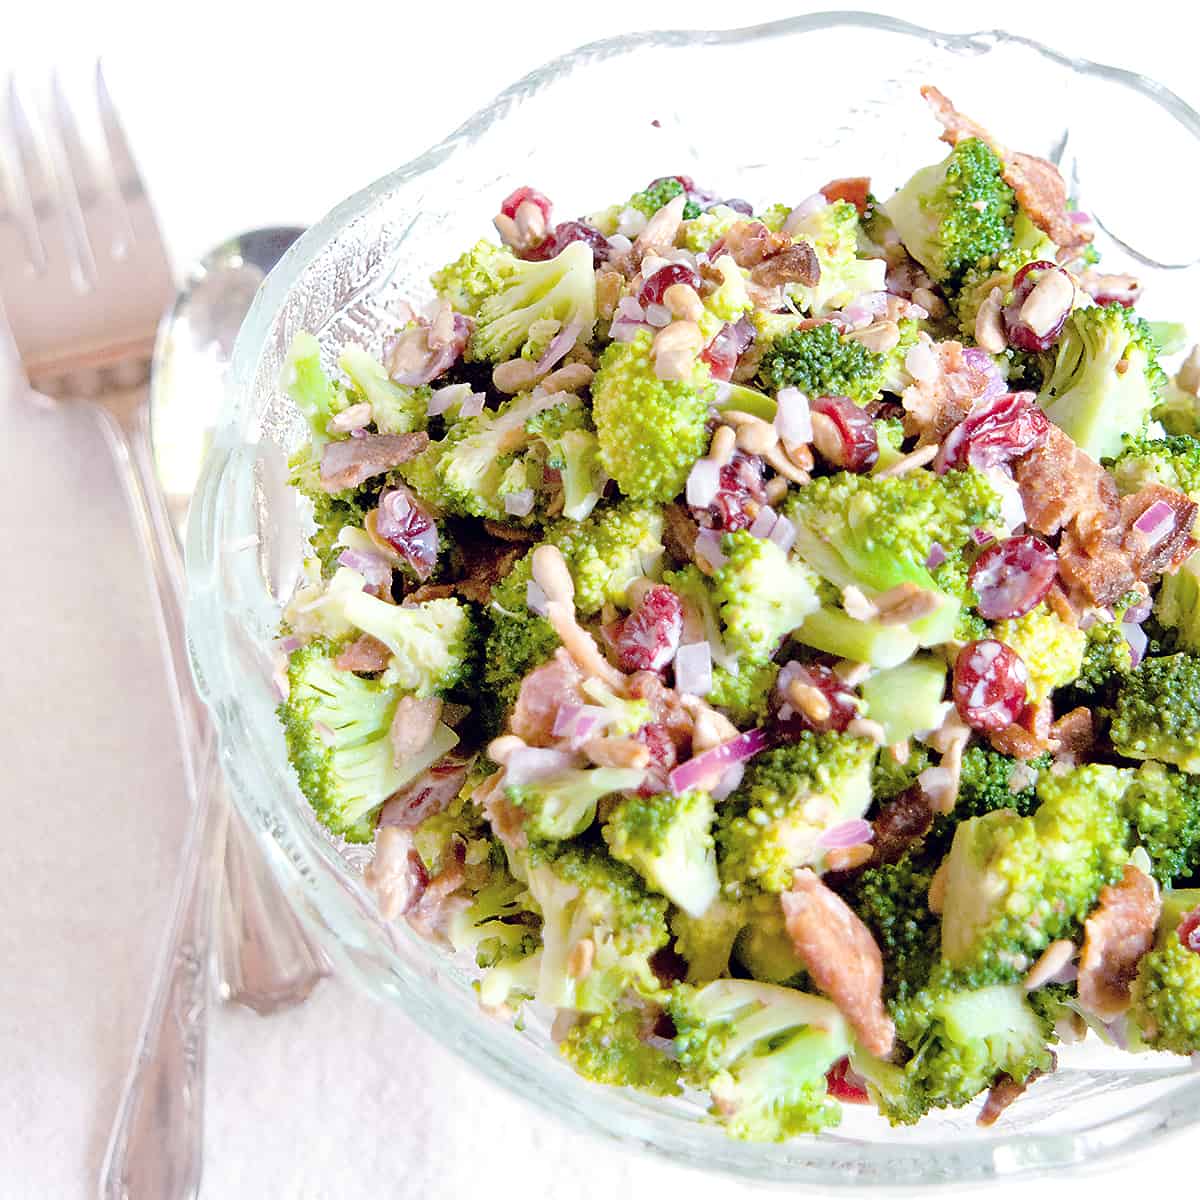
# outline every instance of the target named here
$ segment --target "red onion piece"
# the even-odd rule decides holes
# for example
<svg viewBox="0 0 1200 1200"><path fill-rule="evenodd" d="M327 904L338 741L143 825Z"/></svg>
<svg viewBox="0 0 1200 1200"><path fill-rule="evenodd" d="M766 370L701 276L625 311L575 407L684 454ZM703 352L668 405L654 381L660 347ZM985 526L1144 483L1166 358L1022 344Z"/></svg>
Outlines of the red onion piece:
<svg viewBox="0 0 1200 1200"><path fill-rule="evenodd" d="M784 387L777 394L777 411L774 423L774 427L781 441L790 448L808 444L812 441L813 433L811 414L808 398L795 387Z"/></svg>
<svg viewBox="0 0 1200 1200"><path fill-rule="evenodd" d="M719 802L729 797L740 785L745 775L745 763L736 763L727 770L719 782L710 791L713 800Z"/></svg>
<svg viewBox="0 0 1200 1200"><path fill-rule="evenodd" d="M1148 644L1148 638L1146 633L1140 625L1126 622L1121 624L1121 632L1130 646L1131 654L1131 665L1136 668L1143 661Z"/></svg>
<svg viewBox="0 0 1200 1200"><path fill-rule="evenodd" d="M926 569L933 570L945 563L947 557L945 549L936 541L931 544L930 550L925 561Z"/></svg>
<svg viewBox="0 0 1200 1200"><path fill-rule="evenodd" d="M645 311L637 299L631 296L624 296L618 301L615 312L616 316L640 322L645 320Z"/></svg>
<svg viewBox="0 0 1200 1200"><path fill-rule="evenodd" d="M1172 530L1175 520L1175 514L1171 505L1164 501L1158 500L1150 504L1134 523L1133 528L1147 539L1151 546L1156 544Z"/></svg>
<svg viewBox="0 0 1200 1200"><path fill-rule="evenodd" d="M686 486L686 500L689 505L701 508L707 508L715 498L719 488L720 476L720 465L712 459L702 458L696 461L689 474Z"/></svg>
<svg viewBox="0 0 1200 1200"><path fill-rule="evenodd" d="M460 403L459 412L460 418L467 418L482 415L486 397L484 393L473 392Z"/></svg>
<svg viewBox="0 0 1200 1200"><path fill-rule="evenodd" d="M873 826L863 818L856 818L831 827L823 831L817 840L817 846L827 849L842 848L868 843L874 838Z"/></svg>
<svg viewBox="0 0 1200 1200"><path fill-rule="evenodd" d="M768 538L780 517L774 511L770 506L763 506L759 511L754 520L749 527L748 532L752 535L759 538Z"/></svg>
<svg viewBox="0 0 1200 1200"><path fill-rule="evenodd" d="M506 495L504 499L505 512L510 515L520 517L528 516L534 506L535 495L533 489L528 488Z"/></svg>
<svg viewBox="0 0 1200 1200"><path fill-rule="evenodd" d="M857 297L837 314L845 325L852 329L861 328L871 324L876 320L885 315L890 297L887 291L865 293Z"/></svg>
<svg viewBox="0 0 1200 1200"><path fill-rule="evenodd" d="M1152 599L1148 596L1142 600L1130 606L1123 615L1122 619L1125 623L1139 625L1145 621L1152 612L1153 604Z"/></svg>
<svg viewBox="0 0 1200 1200"><path fill-rule="evenodd" d="M731 740L694 757L671 771L668 779L672 792L677 795L696 788L707 790L718 784L728 769L735 764L745 763L769 745L769 736L762 728L755 728Z"/></svg>
<svg viewBox="0 0 1200 1200"><path fill-rule="evenodd" d="M718 531L711 529L701 529L697 537L695 545L696 553L706 561L713 569L718 569L726 563L727 559L721 548L721 535Z"/></svg>
<svg viewBox="0 0 1200 1200"><path fill-rule="evenodd" d="M527 582L526 591L526 603L528 608L539 616L545 617L548 612L548 605L549 601L547 595L535 580L531 579Z"/></svg>
<svg viewBox="0 0 1200 1200"><path fill-rule="evenodd" d="M707 695L712 687L712 649L708 642L704 641L679 646L674 655L674 671L675 687L678 692L699 696Z"/></svg>
<svg viewBox="0 0 1200 1200"><path fill-rule="evenodd" d="M415 369L392 374L391 378L396 383L403 386L421 386L431 382L450 368L460 357L465 347L470 333L471 323L464 315L456 313L453 319L453 332L450 341L444 346L431 353L423 365Z"/></svg>
<svg viewBox="0 0 1200 1200"><path fill-rule="evenodd" d="M462 402L472 395L469 384L454 384L432 389L427 404L427 416L439 416L447 412L452 405Z"/></svg>
<svg viewBox="0 0 1200 1200"><path fill-rule="evenodd" d="M536 370L540 373L547 372L559 362L574 346L583 328L583 322L574 320L561 329L551 340L546 349L536 363Z"/></svg>
<svg viewBox="0 0 1200 1200"><path fill-rule="evenodd" d="M391 585L392 567L381 555L352 549L344 549L337 559L339 565L348 567L362 575L370 588L381 588Z"/></svg>
<svg viewBox="0 0 1200 1200"><path fill-rule="evenodd" d="M829 202L822 193L818 192L808 197L790 211L782 227L782 232L790 236L794 234L804 220L826 208Z"/></svg>
<svg viewBox="0 0 1200 1200"><path fill-rule="evenodd" d="M771 530L768 539L786 554L790 551L796 540L797 532L794 523L784 516L779 516Z"/></svg>

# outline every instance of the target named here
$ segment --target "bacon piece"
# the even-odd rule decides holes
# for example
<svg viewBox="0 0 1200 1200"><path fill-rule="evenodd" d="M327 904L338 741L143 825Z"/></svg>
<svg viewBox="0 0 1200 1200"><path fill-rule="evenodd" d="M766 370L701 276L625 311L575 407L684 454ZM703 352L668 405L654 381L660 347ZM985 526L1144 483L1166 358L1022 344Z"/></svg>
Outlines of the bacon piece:
<svg viewBox="0 0 1200 1200"><path fill-rule="evenodd" d="M676 502L665 506L663 510L664 522L663 541L667 553L678 562L684 563L693 561L695 545L699 530L699 526L684 507Z"/></svg>
<svg viewBox="0 0 1200 1200"><path fill-rule="evenodd" d="M895 1026L884 1007L882 997L883 971L880 950L869 930L849 906L808 869L797 870L791 891L781 895L785 924L794 947L819 990L829 997L843 1014L866 1049L880 1057L890 1053L895 1039Z"/></svg>
<svg viewBox="0 0 1200 1200"><path fill-rule="evenodd" d="M976 1125L987 1128L995 1124L1006 1109L1025 1092L1031 1084L1046 1073L1036 1069L1024 1081L1017 1081L1005 1072L999 1075L989 1091L985 1102L976 1119ZM1052 1055L1053 1060L1051 1072L1057 1069L1057 1057Z"/></svg>
<svg viewBox="0 0 1200 1200"><path fill-rule="evenodd" d="M1114 1020L1128 1009L1131 1001L1131 987L1142 957L1152 949L1162 904L1158 888L1153 879L1131 865L1126 865L1120 883L1102 888L1098 906L1085 921L1085 940L1080 960L1078 994L1082 1006L1103 1020Z"/></svg>
<svg viewBox="0 0 1200 1200"><path fill-rule="evenodd" d="M532 746L551 746L555 740L553 728L559 709L565 704L583 704L587 702L579 689L584 677L570 656L561 646L549 661L527 675L520 686L516 703L509 721L510 731Z"/></svg>
<svg viewBox="0 0 1200 1200"><path fill-rule="evenodd" d="M1062 250L1072 251L1089 243L1094 238L1088 227L1071 221L1067 206L1067 188L1056 166L1043 158L1008 149L981 126L955 109L951 101L936 87L925 85L920 91L943 126L942 139L953 146L966 139L977 138L988 144L1002 160L1004 179L1014 191L1018 203L1030 217Z"/></svg>
<svg viewBox="0 0 1200 1200"><path fill-rule="evenodd" d="M1103 607L1111 605L1131 588L1136 578L1129 555L1122 547L1118 531L1106 531L1103 535L1088 542L1077 535L1072 528L1063 532L1059 547L1059 573L1073 602L1082 609L1092 605Z"/></svg>
<svg viewBox="0 0 1200 1200"><path fill-rule="evenodd" d="M335 667L341 670L357 672L373 672L385 670L392 653L385 644L372 636L365 633L340 652L334 660Z"/></svg>
<svg viewBox="0 0 1200 1200"><path fill-rule="evenodd" d="M1095 743L1095 729L1092 711L1084 705L1072 710L1053 723L1050 730L1050 742L1056 744L1054 751L1055 757L1060 760L1081 761L1092 749Z"/></svg>
<svg viewBox="0 0 1200 1200"><path fill-rule="evenodd" d="M1164 572L1178 567L1194 548L1191 535L1198 509L1197 505L1182 493L1158 484L1150 484L1131 495L1123 497L1120 503L1121 522L1125 530L1122 547L1130 556L1132 569L1137 578L1148 583ZM1163 502L1171 509L1173 520L1165 534L1151 541L1135 527L1137 521L1154 503Z"/></svg>
<svg viewBox="0 0 1200 1200"><path fill-rule="evenodd" d="M792 282L797 282L810 287L819 283L821 268L815 252L807 242L794 242L778 253L766 259L751 270L751 280L760 287L772 288Z"/></svg>
<svg viewBox="0 0 1200 1200"><path fill-rule="evenodd" d="M729 253L740 268L753 268L793 246L792 239L785 234L773 232L760 222L752 221L739 221L730 227L724 238L724 252Z"/></svg>
<svg viewBox="0 0 1200 1200"><path fill-rule="evenodd" d="M372 435L327 443L323 449L320 467L320 481L322 489L329 493L336 493L359 486L368 479L381 474L417 456L428 446L429 436L424 432L395 435Z"/></svg>
<svg viewBox="0 0 1200 1200"><path fill-rule="evenodd" d="M853 204L861 215L866 212L870 187L870 177L843 177L832 180L819 190L831 204L841 199Z"/></svg>
<svg viewBox="0 0 1200 1200"><path fill-rule="evenodd" d="M989 740L994 749L1023 761L1034 758L1052 749L1051 730L1053 715L1049 701L1027 707L1017 721L1001 731L989 734Z"/></svg>
<svg viewBox="0 0 1200 1200"><path fill-rule="evenodd" d="M393 825L408 829L415 828L430 815L443 811L458 794L466 780L472 758L463 759L451 754L445 756L423 773L409 785L388 799L380 812L379 827Z"/></svg>
<svg viewBox="0 0 1200 1200"><path fill-rule="evenodd" d="M465 897L459 898L455 896L466 880L465 860L466 844L457 838L453 844L450 860L437 875L431 878L415 903L409 907L405 914L411 927L422 936L428 939L439 939L453 914L464 909L468 902Z"/></svg>
<svg viewBox="0 0 1200 1200"><path fill-rule="evenodd" d="M1061 429L1052 425L1041 444L1015 462L1014 474L1026 513L1026 522L1032 530L1051 536L1071 523L1087 531L1115 526L1119 519L1119 507L1115 483L1105 470L1077 446Z"/></svg>
<svg viewBox="0 0 1200 1200"><path fill-rule="evenodd" d="M375 841L375 855L364 871L364 883L377 897L381 914L385 920L391 920L408 911L419 901L429 882L429 877L420 857L413 846L411 831L392 825L379 828Z"/></svg>

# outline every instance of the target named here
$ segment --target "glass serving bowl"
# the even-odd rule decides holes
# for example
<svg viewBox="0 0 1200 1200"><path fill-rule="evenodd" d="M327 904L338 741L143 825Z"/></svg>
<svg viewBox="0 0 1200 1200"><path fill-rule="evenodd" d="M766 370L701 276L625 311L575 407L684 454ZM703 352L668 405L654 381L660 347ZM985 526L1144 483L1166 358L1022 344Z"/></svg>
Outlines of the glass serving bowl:
<svg viewBox="0 0 1200 1200"><path fill-rule="evenodd" d="M960 1182L1098 1162L1198 1119L1200 1078L1184 1059L1121 1055L1100 1045L1062 1048L1060 1071L1036 1084L992 1131L977 1129L971 1110L931 1117L914 1129L893 1130L866 1108L849 1107L838 1131L781 1145L739 1144L705 1121L700 1103L644 1097L584 1083L556 1055L544 1016L535 1012L519 1032L481 1013L471 990L471 970L400 926L382 922L360 876L370 848L342 846L319 828L295 785L276 718L270 647L281 607L296 585L307 530L303 503L286 486L285 459L304 436L303 422L276 384L286 347L300 329L315 332L330 362L347 339L377 350L396 300L429 297L428 275L488 231L500 197L524 182L546 189L563 217L594 210L664 173L683 172L756 203L802 199L831 178L869 172L882 195L939 155L938 128L917 89L930 81L1012 146L1054 159L1099 226L1105 268L1139 273L1150 317L1183 315L1200 278L1200 228L1178 205L1147 207L1147 194L1188 195L1200 149L1200 117L1148 78L1075 60L1001 32L950 36L866 14L834 14L729 31L648 33L594 43L532 72L429 152L347 200L299 240L263 286L238 339L223 418L194 505L188 540L189 628L195 673L214 715L232 793L297 908L317 927L340 972L399 1009L500 1084L571 1123L681 1162L750 1179L829 1186Z"/></svg>

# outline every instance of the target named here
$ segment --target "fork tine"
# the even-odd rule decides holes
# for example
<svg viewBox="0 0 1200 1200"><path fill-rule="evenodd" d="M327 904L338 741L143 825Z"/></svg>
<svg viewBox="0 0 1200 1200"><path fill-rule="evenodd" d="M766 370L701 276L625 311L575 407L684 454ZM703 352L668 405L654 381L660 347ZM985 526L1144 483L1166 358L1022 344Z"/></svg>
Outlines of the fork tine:
<svg viewBox="0 0 1200 1200"><path fill-rule="evenodd" d="M39 146L33 123L20 96L14 77L10 76L8 92L8 118L17 153L17 170L23 177L24 191L33 217L34 261L38 273L65 272L74 278L77 287L85 285L69 230L69 218L64 208L62 195Z"/></svg>
<svg viewBox="0 0 1200 1200"><path fill-rule="evenodd" d="M95 281L97 274L97 260L100 253L111 253L112 233L95 220L96 211L113 207L102 199L103 189L90 156L86 149L72 108L66 97L58 71L54 69L51 76L51 89L57 130L65 155L67 169L74 186L74 197L83 228L80 244L81 266L90 279Z"/></svg>
<svg viewBox="0 0 1200 1200"><path fill-rule="evenodd" d="M119 195L124 201L129 230L134 242L143 237L149 237L156 241L160 240L160 234L138 169L109 91L103 70L103 63L97 62L95 82L98 109L108 150L111 167Z"/></svg>

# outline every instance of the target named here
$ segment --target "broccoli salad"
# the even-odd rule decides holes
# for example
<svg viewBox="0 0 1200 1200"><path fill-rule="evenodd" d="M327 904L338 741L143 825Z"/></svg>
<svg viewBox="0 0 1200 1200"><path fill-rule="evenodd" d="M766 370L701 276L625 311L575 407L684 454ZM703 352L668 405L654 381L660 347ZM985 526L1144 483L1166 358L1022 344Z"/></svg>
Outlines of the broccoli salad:
<svg viewBox="0 0 1200 1200"><path fill-rule="evenodd" d="M1056 1046L1090 1036L1132 1052L1200 1053L1200 554L1192 534L1200 493L1200 348L1169 378L1159 360L1183 351L1183 328L1140 318L1138 279L1100 267L1091 224L1050 162L1010 149L925 87L950 152L881 200L866 177L836 179L797 203L722 199L676 174L584 219L555 222L546 196L523 186L502 201L495 231L432 276L432 301L393 313L381 359L350 343L325 362L314 336L296 336L282 380L311 434L291 461L292 483L313 504L312 556L279 630L279 715L300 789L329 834L374 848L364 877L383 911L471 963L482 1007L509 1022L531 1005L572 1067L593 1082L699 1099L731 1137L772 1142L836 1126L845 1103L869 1104L894 1125L973 1102L984 1126L1057 1065Z"/></svg>

